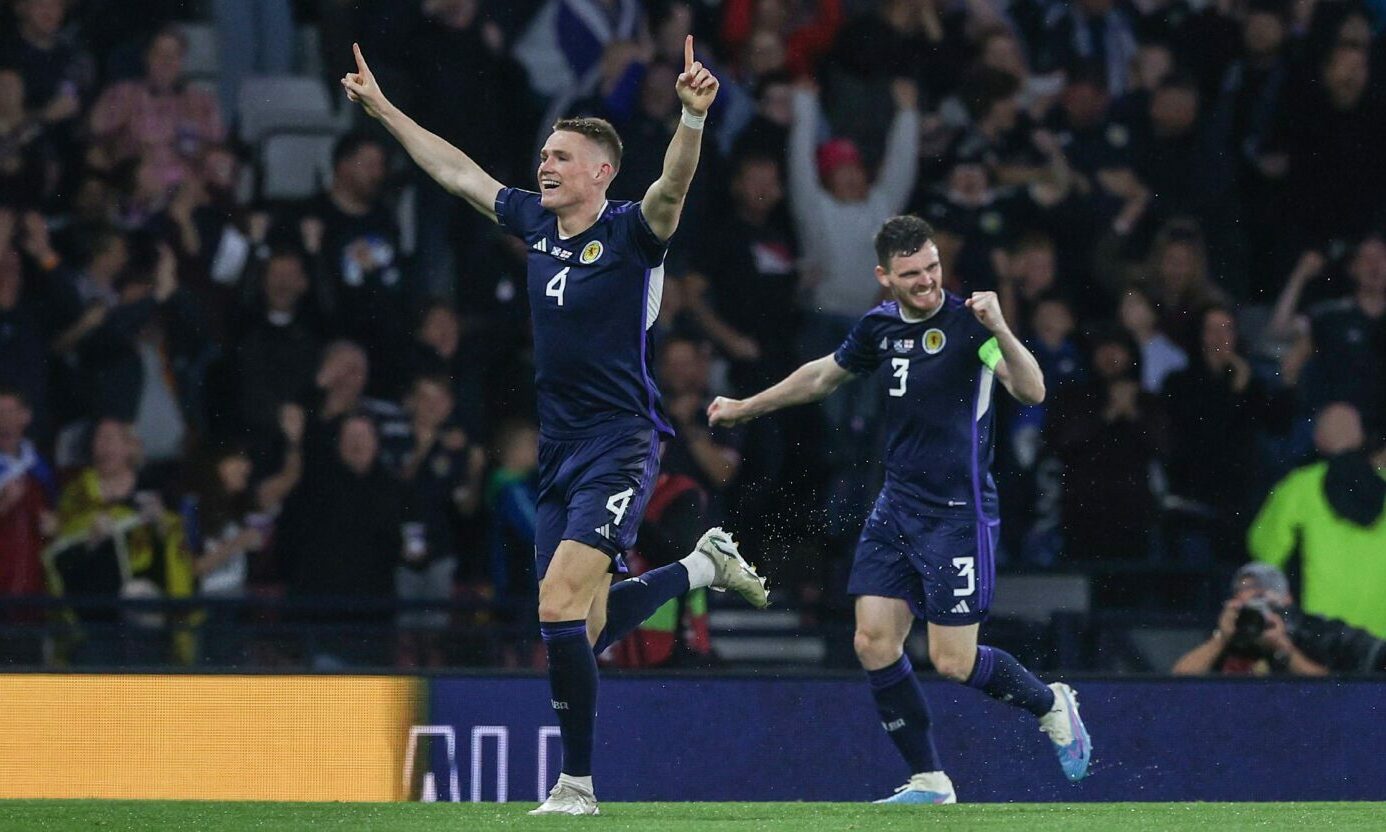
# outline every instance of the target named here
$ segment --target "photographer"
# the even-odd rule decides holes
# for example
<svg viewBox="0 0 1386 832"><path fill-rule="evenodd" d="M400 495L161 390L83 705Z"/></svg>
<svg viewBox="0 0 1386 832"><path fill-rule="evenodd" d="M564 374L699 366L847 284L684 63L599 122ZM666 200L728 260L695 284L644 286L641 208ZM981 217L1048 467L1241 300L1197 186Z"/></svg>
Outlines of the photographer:
<svg viewBox="0 0 1386 832"><path fill-rule="evenodd" d="M1386 671L1386 643L1361 630L1339 621L1309 614L1294 606L1286 576L1276 567L1254 562L1241 567L1232 580L1232 596L1225 604L1217 626L1209 639L1180 658L1171 670L1174 675L1197 675L1215 673L1226 675L1268 675L1325 676L1331 673L1374 673Z"/></svg>

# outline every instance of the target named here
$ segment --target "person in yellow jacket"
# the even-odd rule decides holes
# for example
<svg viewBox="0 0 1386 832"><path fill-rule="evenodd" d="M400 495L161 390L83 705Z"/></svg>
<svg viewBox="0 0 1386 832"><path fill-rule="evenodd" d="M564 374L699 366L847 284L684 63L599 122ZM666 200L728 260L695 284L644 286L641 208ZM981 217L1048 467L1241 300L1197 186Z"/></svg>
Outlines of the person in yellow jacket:
<svg viewBox="0 0 1386 832"><path fill-rule="evenodd" d="M43 553L50 589L54 595L76 597L177 598L193 595L194 575L179 515L166 510L155 492L139 488L138 469L140 447L129 424L106 418L94 427L91 444L92 465L78 472L63 489L58 506L58 537ZM124 651L148 646L128 643L129 639L156 639L159 628L166 628L171 660L190 665L194 657L194 642L187 612L167 615L155 610L133 608L125 619L136 626L120 630L117 643L102 643L102 648L115 654L85 656L90 663L121 664ZM78 639L87 639L113 619L108 610L79 608L64 614ZM58 662L67 663L77 651L77 643L65 640L59 645Z"/></svg>
<svg viewBox="0 0 1386 832"><path fill-rule="evenodd" d="M1338 619L1386 638L1386 481L1386 447L1378 443L1372 452L1363 450L1364 436L1358 412L1348 404L1338 403L1326 406L1316 418L1315 445L1327 459L1294 470L1276 485L1248 531L1248 548L1253 559L1282 567L1297 550L1302 558L1302 609L1313 614Z"/></svg>

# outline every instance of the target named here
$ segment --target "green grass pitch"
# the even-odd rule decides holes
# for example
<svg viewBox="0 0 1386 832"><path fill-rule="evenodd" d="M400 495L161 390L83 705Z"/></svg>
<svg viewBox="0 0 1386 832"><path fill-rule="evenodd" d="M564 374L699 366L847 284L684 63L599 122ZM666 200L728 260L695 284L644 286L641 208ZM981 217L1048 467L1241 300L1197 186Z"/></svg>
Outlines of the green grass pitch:
<svg viewBox="0 0 1386 832"><path fill-rule="evenodd" d="M0 801L0 832L91 830L100 832L160 832L164 830L219 832L294 830L347 830L365 832L488 832L492 830L553 830L590 829L605 832L779 832L945 829L954 832L971 830L1037 832L1212 830L1329 829L1336 830L1380 830L1386 827L1386 803L1252 803L978 804L942 807L823 803L603 803L603 816L593 818L529 817L524 813L532 804L344 804L128 801Z"/></svg>

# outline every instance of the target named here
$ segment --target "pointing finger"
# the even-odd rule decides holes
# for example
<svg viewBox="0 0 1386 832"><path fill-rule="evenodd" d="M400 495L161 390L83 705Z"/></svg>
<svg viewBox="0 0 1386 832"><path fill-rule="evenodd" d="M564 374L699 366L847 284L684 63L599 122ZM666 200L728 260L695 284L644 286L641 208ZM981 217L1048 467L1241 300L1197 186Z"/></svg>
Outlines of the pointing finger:
<svg viewBox="0 0 1386 832"><path fill-rule="evenodd" d="M353 51L359 73L364 75L369 72L362 52L358 43L353 43Z"/></svg>
<svg viewBox="0 0 1386 832"><path fill-rule="evenodd" d="M694 62L693 37L690 33L686 38L684 46L685 68L685 73L690 72Z"/></svg>

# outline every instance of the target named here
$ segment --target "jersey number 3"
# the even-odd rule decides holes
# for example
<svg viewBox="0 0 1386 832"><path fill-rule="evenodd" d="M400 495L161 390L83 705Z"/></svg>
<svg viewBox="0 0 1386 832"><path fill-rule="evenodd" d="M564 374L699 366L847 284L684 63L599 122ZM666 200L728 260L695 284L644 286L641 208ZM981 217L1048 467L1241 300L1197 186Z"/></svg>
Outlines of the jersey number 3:
<svg viewBox="0 0 1386 832"><path fill-rule="evenodd" d="M888 392L891 397L901 397L905 395L907 387L910 359L897 357L891 359L894 378L898 381L898 386L889 388Z"/></svg>
<svg viewBox="0 0 1386 832"><path fill-rule="evenodd" d="M564 295L566 288L566 280L571 267L565 267L556 274L546 285L546 296L556 298L558 307L564 306Z"/></svg>

